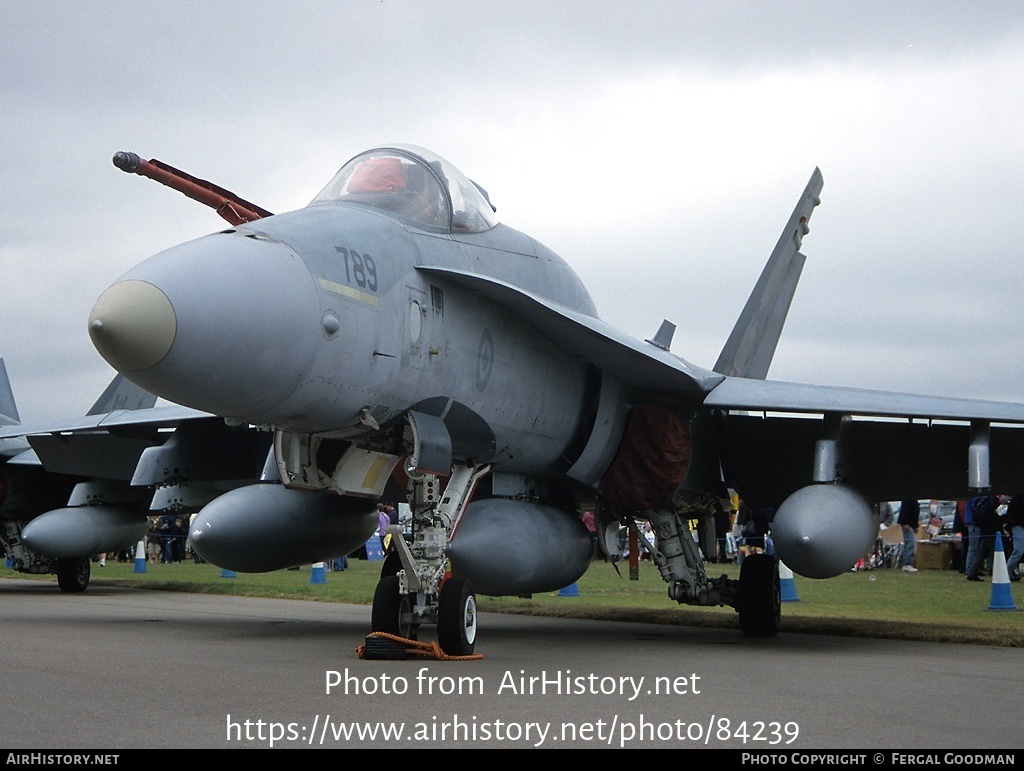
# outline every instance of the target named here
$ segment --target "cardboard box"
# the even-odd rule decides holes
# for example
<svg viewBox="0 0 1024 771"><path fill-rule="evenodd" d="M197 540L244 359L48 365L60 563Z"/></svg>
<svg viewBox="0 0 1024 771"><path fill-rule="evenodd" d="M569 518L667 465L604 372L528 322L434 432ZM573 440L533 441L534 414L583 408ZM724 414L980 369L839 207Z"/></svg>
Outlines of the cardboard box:
<svg viewBox="0 0 1024 771"><path fill-rule="evenodd" d="M954 557L957 556L952 543L948 542L926 541L917 541L917 552L914 565L919 569L950 570L957 569L958 565L954 561Z"/></svg>
<svg viewBox="0 0 1024 771"><path fill-rule="evenodd" d="M902 543L902 528L895 524L888 527L880 527L879 536L886 544L897 544Z"/></svg>

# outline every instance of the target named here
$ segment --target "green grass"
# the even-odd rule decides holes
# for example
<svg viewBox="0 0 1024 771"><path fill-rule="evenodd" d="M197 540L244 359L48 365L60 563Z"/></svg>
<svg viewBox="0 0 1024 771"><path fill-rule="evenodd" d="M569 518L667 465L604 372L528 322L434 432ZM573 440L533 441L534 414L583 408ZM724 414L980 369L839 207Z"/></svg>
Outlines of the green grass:
<svg viewBox="0 0 1024 771"><path fill-rule="evenodd" d="M844 574L827 580L793 579L799 600L782 604L782 631L794 632L1024 647L1024 612L987 610L993 594L990 582L970 583L953 570L922 570L911 575L894 569ZM478 597L480 608L486 612L613 620L738 629L737 614L730 608L699 608L678 605L667 598L666 586L650 562L641 563L638 581L630 581L628 565L620 563L621 578L611 564L596 560L577 584L580 597L561 597L556 592L534 595L531 599ZM325 584L310 584L310 567L224 578L220 569L206 563L148 564L146 573L133 573L133 563L108 562L102 569L93 562L92 583L98 586L125 586L174 591L359 604L371 604L381 562L350 559L345 572L328 572ZM738 567L731 565L708 565L709 574L738 577ZM1024 610L1024 583L1010 584L1014 604ZM3 568L0 577L31 578ZM56 582L54 577L36 577Z"/></svg>

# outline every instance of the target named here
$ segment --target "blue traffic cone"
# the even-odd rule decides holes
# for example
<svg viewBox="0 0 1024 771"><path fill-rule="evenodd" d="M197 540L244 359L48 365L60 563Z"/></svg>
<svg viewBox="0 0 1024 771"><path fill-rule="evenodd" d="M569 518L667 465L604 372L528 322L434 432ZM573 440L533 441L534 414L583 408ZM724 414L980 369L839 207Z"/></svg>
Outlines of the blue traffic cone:
<svg viewBox="0 0 1024 771"><path fill-rule="evenodd" d="M1006 563L1006 559L1000 534L997 531L993 561L992 589L989 610L1016 610L1010 588L1009 576Z"/></svg>
<svg viewBox="0 0 1024 771"><path fill-rule="evenodd" d="M233 571L226 569L222 569L220 578L234 578L238 575Z"/></svg>
<svg viewBox="0 0 1024 771"><path fill-rule="evenodd" d="M565 587L558 592L558 597L576 597L581 596L576 582L575 582Z"/></svg>
<svg viewBox="0 0 1024 771"><path fill-rule="evenodd" d="M779 563L780 588L781 592L781 601L786 602L800 601L796 591L793 571L780 560Z"/></svg>
<svg viewBox="0 0 1024 771"><path fill-rule="evenodd" d="M323 562L318 562L313 564L311 571L310 584L327 584L325 567Z"/></svg>
<svg viewBox="0 0 1024 771"><path fill-rule="evenodd" d="M146 558L146 543L144 538L137 543L132 573L147 573Z"/></svg>

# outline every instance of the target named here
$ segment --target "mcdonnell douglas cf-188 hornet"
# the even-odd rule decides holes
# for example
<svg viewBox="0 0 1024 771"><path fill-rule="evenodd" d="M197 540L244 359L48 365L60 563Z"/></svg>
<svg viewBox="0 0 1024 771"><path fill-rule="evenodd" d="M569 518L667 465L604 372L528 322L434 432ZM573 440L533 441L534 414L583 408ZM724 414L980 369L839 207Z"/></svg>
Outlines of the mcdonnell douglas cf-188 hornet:
<svg viewBox="0 0 1024 771"><path fill-rule="evenodd" d="M29 574L56 574L60 590L71 593L85 592L90 580L91 560L96 554L115 553L136 545L149 531L149 515L162 512L187 513L232 488L257 481L270 442L249 427L229 427L218 417L176 406L153 408L157 398L118 374L84 416L36 427L21 424L4 362L0 359L0 492L0 542L14 571Z"/></svg>
<svg viewBox="0 0 1024 771"><path fill-rule="evenodd" d="M76 438L77 453L39 436L27 441L22 438L0 438L0 538L10 566L17 572L29 574L56 574L61 591L76 593L87 589L91 571L90 558L96 554L129 548L145 535L148 525L145 508L140 505L145 491L130 487L127 481L148 444L143 437L104 437L98 444L94 437ZM82 420L101 420L116 412L124 413L152 407L157 398L117 375ZM11 431L21 426L5 363L0 358L0 425Z"/></svg>
<svg viewBox="0 0 1024 771"><path fill-rule="evenodd" d="M210 562L233 570L262 571L286 567L277 551L312 562L349 551L373 532L375 501L397 489L409 492L412 533L392 539L372 605L372 630L409 636L418 625L436 624L440 645L450 655L472 652L477 634L476 595L524 595L567 587L584 573L591 561L591 539L578 511L595 506L600 530L647 519L657 535L651 554L675 602L732 607L746 636L769 637L778 632L780 600L777 562L764 554L745 559L738 580L708 575L690 523L708 529L715 509L734 489L751 507L778 506L772 533L778 557L799 574L823 579L846 571L872 547L878 531L871 501L921 497L955 498L993 485L1006 490L1024 485L1024 405L767 381L767 372L805 260L799 249L823 183L815 169L714 369L702 369L669 352L674 326L666 320L649 341L636 340L601 321L586 287L563 259L532 238L500 223L485 190L432 151L392 144L355 155L304 209L274 215L214 186L128 152L115 155L118 167L156 178L216 207L233 227L161 252L126 272L98 298L87 325L99 353L126 378L172 402L273 432L272 487L306 496L310 513L330 498L331 516L309 515L252 485L223 494L198 512L188 538Z"/></svg>

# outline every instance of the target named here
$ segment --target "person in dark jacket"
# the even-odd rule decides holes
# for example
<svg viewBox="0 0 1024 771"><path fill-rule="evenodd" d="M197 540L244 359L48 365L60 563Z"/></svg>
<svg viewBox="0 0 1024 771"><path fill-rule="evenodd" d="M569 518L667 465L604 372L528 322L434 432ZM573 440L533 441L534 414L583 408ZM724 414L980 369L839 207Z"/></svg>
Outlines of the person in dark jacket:
<svg viewBox="0 0 1024 771"><path fill-rule="evenodd" d="M916 532L919 520L919 505L917 500L902 500L897 522L901 526L904 546L901 558L903 572L917 572L917 568L913 565L916 554Z"/></svg>
<svg viewBox="0 0 1024 771"><path fill-rule="evenodd" d="M999 530L1000 524L996 508L999 500L994 496L988 495L971 498L968 502L970 521L971 541L968 557L966 580L971 581L982 581L981 573L986 561L991 558L994 553L995 534Z"/></svg>
<svg viewBox="0 0 1024 771"><path fill-rule="evenodd" d="M1017 493L1012 496L1007 508L1005 527L1010 533L1012 541L1012 552L1007 563L1007 568L1010 580L1015 582L1021 579L1018 569L1024 554L1024 494Z"/></svg>

